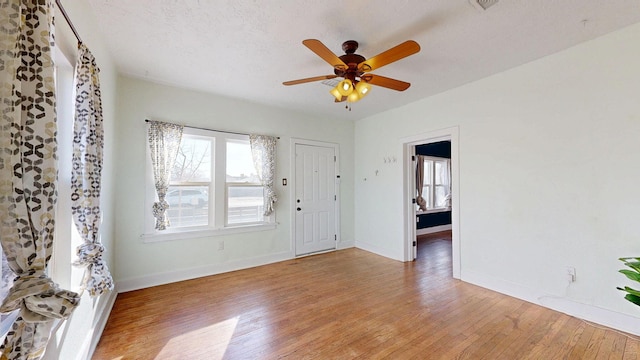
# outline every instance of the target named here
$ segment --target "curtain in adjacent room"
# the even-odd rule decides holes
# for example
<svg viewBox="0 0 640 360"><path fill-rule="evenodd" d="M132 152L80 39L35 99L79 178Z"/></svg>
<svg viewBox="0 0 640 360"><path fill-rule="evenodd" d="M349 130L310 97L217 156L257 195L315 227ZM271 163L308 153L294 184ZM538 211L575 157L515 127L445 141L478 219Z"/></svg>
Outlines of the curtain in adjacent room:
<svg viewBox="0 0 640 360"><path fill-rule="evenodd" d="M446 190L447 188L446 201L446 207L451 208L452 199L452 195L451 170L451 163L450 159L447 163L447 173L446 171L447 179L447 185Z"/></svg>
<svg viewBox="0 0 640 360"><path fill-rule="evenodd" d="M416 186L417 194L416 203L419 207L419 209L423 211L427 210L426 204L426 200L422 196L423 192L424 180L424 155L416 155Z"/></svg>
<svg viewBox="0 0 640 360"><path fill-rule="evenodd" d="M264 216L268 216L272 214L274 210L274 204L277 200L277 196L274 188L276 165L276 150L277 138L271 136L250 134L250 145L255 168L264 190Z"/></svg>
<svg viewBox="0 0 640 360"><path fill-rule="evenodd" d="M104 248L99 239L99 226L101 218L100 199L104 141L104 135L101 96L100 92L99 69L96 64L94 56L84 44L80 43L78 47L78 52L75 71L76 95L72 164L71 187L72 213L75 225L84 242L77 249L78 259L75 264L86 267L83 287L93 298L113 289L113 280L106 264L103 259Z"/></svg>
<svg viewBox="0 0 640 360"><path fill-rule="evenodd" d="M44 353L54 320L68 317L79 303L79 297L76 293L60 289L47 275L47 264L52 255L57 195L57 130L54 73L54 66L52 57L53 39L53 0L32 1L22 0L1 0L0 7L0 107L0 240L9 265L16 276L12 287L0 306L0 312L6 313L18 309L18 315L0 348L0 359L39 359Z"/></svg>
<svg viewBox="0 0 640 360"><path fill-rule="evenodd" d="M149 121L148 135L153 171L155 188L157 193L158 201L153 204L153 213L156 221L155 226L155 230L165 230L170 225L166 210L170 207L165 198L169 187L170 173L176 158L179 149L183 131L183 126L175 124L153 121Z"/></svg>

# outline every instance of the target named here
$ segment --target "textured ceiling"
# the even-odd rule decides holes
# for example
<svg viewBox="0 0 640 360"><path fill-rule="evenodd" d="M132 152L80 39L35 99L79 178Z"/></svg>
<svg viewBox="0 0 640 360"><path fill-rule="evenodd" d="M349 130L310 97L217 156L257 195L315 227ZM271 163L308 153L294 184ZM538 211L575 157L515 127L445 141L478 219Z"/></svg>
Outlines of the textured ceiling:
<svg viewBox="0 0 640 360"><path fill-rule="evenodd" d="M88 0L120 72L131 76L333 118L358 119L409 103L542 57L640 21L640 0L501 0L486 11L479 10L467 0L353 0L346 1L280 0L269 1L246 0ZM332 74L332 68L302 44L302 39L319 39L337 55L342 55L341 42L352 39L361 43L357 53L368 58L411 38L422 46L419 53L376 70L371 73L410 82L412 87L402 93L375 86L368 97L354 104L351 112L333 101L329 86L316 82L284 87L282 81Z"/></svg>

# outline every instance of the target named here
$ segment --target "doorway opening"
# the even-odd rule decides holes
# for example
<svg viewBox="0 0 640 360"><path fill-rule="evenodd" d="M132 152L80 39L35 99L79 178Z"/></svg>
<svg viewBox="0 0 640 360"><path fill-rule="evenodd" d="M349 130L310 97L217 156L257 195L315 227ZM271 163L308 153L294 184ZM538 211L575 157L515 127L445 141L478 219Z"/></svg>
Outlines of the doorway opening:
<svg viewBox="0 0 640 360"><path fill-rule="evenodd" d="M405 209L405 261L412 261L420 258L423 251L417 251L421 243L430 243L429 248L433 248L433 242L440 242L440 247L449 241L452 267L450 275L456 278L460 278L460 243L459 216L458 127L452 127L403 139L405 163L404 179ZM417 161L425 161L421 168L428 179L416 178ZM423 184L420 192L417 188L419 183ZM450 187L443 180L443 176L448 180ZM440 178L436 179L436 174L439 170Z"/></svg>

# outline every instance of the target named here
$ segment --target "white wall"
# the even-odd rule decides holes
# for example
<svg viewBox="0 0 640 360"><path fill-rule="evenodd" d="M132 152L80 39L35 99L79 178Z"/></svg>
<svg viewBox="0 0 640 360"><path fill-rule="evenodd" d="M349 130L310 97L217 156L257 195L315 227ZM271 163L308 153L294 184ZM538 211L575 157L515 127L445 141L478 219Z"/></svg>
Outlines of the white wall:
<svg viewBox="0 0 640 360"><path fill-rule="evenodd" d="M290 153L290 141L292 137L340 144L341 203L341 247L353 246L354 233L353 226L353 148L354 126L352 122L313 117L266 106L164 85L127 77L120 77L118 81L118 132L116 239L116 274L119 292L287 259L293 257L290 229L292 186L282 187L281 178L291 178ZM199 127L248 133L260 133L278 136L276 190L280 196L276 206L277 229L273 230L203 238L144 243L140 236L144 231L145 207L146 124L145 118ZM224 250L218 250L219 240L224 240Z"/></svg>
<svg viewBox="0 0 640 360"><path fill-rule="evenodd" d="M80 1L70 2L63 2L66 10L84 42L94 55L101 70L100 75L105 135L105 140L101 204L103 218L100 228L100 238L106 249L105 258L108 267L113 271L114 265L114 175L115 111L117 72L94 21L92 11L87 2ZM83 294L80 304L68 320L62 323L50 341L43 359L84 359L96 343L112 307L116 294L112 292L95 299L90 298L87 293ZM77 44L76 40L60 13L56 11L56 44L70 59L74 60ZM60 283L76 291L80 284L68 284L78 279L72 277L68 279L61 279ZM67 251L75 258L75 249L68 248ZM59 257L69 260L69 254L58 254ZM71 271L63 271L68 277ZM61 226L71 226L68 224L57 224ZM58 239L63 242L70 239ZM55 266L63 266L58 262ZM70 269L71 263L66 264Z"/></svg>
<svg viewBox="0 0 640 360"><path fill-rule="evenodd" d="M639 333L640 309L625 300L616 287L630 283L617 271L622 268L619 257L640 255L640 165L640 46L640 24L630 27L514 69L358 122L355 131L355 223L356 245L396 259L403 259L403 185L402 138L454 126L459 126L461 279L630 332ZM570 284L566 281L565 266L574 266L577 271L577 282ZM383 157L396 156L398 163L384 164Z"/></svg>

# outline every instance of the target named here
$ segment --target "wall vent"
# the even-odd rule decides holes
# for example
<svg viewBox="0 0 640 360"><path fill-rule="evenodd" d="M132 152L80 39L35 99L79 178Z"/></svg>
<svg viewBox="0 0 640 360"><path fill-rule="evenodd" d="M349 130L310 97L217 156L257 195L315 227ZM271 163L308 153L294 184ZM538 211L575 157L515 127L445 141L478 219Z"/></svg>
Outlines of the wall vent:
<svg viewBox="0 0 640 360"><path fill-rule="evenodd" d="M332 87L332 88L337 86L340 81L342 81L342 78L333 78L335 79L331 79L323 80L321 83L328 86Z"/></svg>
<svg viewBox="0 0 640 360"><path fill-rule="evenodd" d="M498 3L499 0L469 0L470 3L477 9L481 11L484 11L488 9L497 3Z"/></svg>

